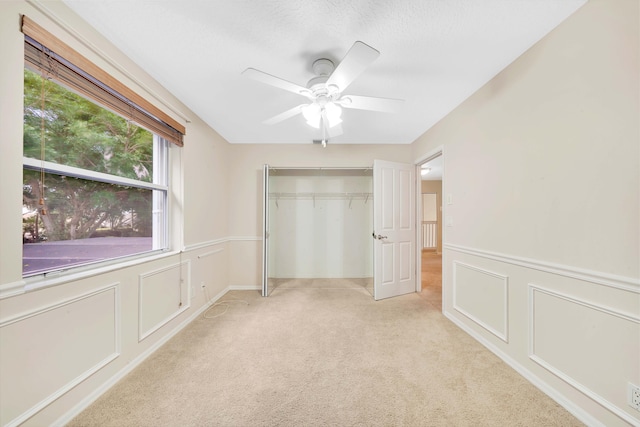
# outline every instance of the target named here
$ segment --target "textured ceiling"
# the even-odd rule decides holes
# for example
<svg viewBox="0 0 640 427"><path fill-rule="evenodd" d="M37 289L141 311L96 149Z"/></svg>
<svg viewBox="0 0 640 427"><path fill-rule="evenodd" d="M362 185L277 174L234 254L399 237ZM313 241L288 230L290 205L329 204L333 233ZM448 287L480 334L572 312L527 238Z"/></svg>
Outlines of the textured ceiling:
<svg viewBox="0 0 640 427"><path fill-rule="evenodd" d="M252 67L303 86L313 75L311 63L322 56L339 63L354 42L360 40L380 51L380 56L346 89L345 94L405 99L398 113L383 113L349 109L343 112L343 134L329 141L336 144L411 143L582 5L586 0L211 0L62 0L66 4L147 71L230 143L309 143L320 136L318 131L308 126L300 115L274 125L264 125L263 121L304 102L306 98L250 79L240 74L247 68Z"/></svg>

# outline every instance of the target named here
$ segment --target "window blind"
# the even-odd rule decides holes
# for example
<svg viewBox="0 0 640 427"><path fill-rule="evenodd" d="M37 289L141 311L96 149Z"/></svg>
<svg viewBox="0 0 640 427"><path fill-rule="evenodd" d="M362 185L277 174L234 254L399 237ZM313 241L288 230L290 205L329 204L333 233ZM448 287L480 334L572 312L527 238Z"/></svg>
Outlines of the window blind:
<svg viewBox="0 0 640 427"><path fill-rule="evenodd" d="M179 146L183 146L184 126L173 119L159 109L88 60L27 17L22 16L22 31L25 35L25 63L44 75L73 90L112 111Z"/></svg>

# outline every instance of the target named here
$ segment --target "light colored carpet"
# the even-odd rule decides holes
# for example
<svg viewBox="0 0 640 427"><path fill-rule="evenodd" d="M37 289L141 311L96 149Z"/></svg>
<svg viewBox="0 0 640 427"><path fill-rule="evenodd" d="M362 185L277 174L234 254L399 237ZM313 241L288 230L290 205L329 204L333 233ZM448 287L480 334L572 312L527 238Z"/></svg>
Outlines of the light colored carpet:
<svg viewBox="0 0 640 427"><path fill-rule="evenodd" d="M424 291L375 302L366 281L281 281L266 299L256 291L232 291L223 297L230 304L217 306L193 322L71 422L70 426L434 426L574 426L581 425L575 418L443 316Z"/></svg>

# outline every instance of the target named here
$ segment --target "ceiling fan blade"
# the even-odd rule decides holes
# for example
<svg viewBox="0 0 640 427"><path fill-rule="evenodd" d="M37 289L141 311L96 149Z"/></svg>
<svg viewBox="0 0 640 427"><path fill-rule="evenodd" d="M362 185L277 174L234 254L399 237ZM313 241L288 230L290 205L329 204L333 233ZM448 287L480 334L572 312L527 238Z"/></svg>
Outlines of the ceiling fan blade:
<svg viewBox="0 0 640 427"><path fill-rule="evenodd" d="M340 98L337 102L340 105L345 108L368 110L375 111L393 113L398 111L404 102L404 100L399 99L383 98L363 96L353 95L347 95Z"/></svg>
<svg viewBox="0 0 640 427"><path fill-rule="evenodd" d="M293 117L298 114L302 114L302 108L308 104L301 104L284 112L264 121L263 123L268 125L272 125Z"/></svg>
<svg viewBox="0 0 640 427"><path fill-rule="evenodd" d="M343 130L341 124L338 124L330 128L328 128L327 132L329 137L331 138L339 136L343 134Z"/></svg>
<svg viewBox="0 0 640 427"><path fill-rule="evenodd" d="M339 92L343 92L380 54L380 52L360 41L356 41L325 83L329 86L334 85L338 87Z"/></svg>
<svg viewBox="0 0 640 427"><path fill-rule="evenodd" d="M278 88L304 96L312 100L313 98L311 91L304 87L290 82L253 68L248 68L242 72L242 74L253 79Z"/></svg>

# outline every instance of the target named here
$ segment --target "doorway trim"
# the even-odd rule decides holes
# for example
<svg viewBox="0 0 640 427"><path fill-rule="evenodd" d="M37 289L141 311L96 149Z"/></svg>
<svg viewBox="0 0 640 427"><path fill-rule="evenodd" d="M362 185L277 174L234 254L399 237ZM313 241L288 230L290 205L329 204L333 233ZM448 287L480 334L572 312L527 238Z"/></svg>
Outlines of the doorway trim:
<svg viewBox="0 0 640 427"><path fill-rule="evenodd" d="M442 216L443 220L442 229L442 235L443 249L446 236L445 226L446 210L446 203L444 203L446 191L446 183L445 179L446 175L446 168L444 164L445 156L445 150L443 144L429 151L425 154L417 158L414 163L416 170L416 221L422 220L422 188L420 170L422 165L432 160L441 156L443 160L442 181ZM422 287L421 273L422 269L422 253L421 244L416 244L416 292L420 292ZM442 308L444 306L444 301L445 297L444 292L445 272L444 263L444 248L442 252L443 262L442 276L443 286ZM416 223L416 242L422 242L421 229Z"/></svg>

